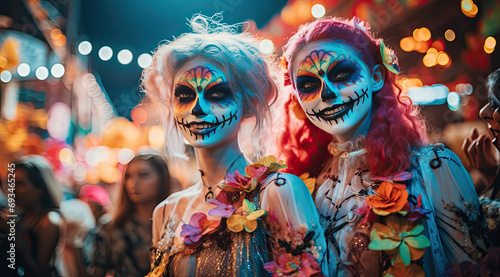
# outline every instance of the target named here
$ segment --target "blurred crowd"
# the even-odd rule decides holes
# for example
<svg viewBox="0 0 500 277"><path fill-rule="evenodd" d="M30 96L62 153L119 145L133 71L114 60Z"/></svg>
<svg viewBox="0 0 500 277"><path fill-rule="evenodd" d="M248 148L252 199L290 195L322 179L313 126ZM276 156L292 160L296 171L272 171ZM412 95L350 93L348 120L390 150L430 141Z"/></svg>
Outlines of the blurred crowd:
<svg viewBox="0 0 500 277"><path fill-rule="evenodd" d="M12 231L9 224L9 203L15 203L16 216L15 221L15 251L16 271L9 270L7 259L1 259L0 276L9 276L14 273L18 276L105 276L109 273L118 276L145 276L150 270L148 249L151 244L152 225L151 216L155 207L176 189L177 181L171 178L166 162L160 155L152 152L138 154L129 162L123 173L122 181L117 190L115 202L110 200L110 195L106 189L98 185L85 185L64 190L54 175L50 163L42 156L28 155L12 163L12 171L15 176L15 201L8 201L9 194L7 181L2 183L3 192L0 199L2 210L0 224L1 253L9 253L8 233Z"/></svg>

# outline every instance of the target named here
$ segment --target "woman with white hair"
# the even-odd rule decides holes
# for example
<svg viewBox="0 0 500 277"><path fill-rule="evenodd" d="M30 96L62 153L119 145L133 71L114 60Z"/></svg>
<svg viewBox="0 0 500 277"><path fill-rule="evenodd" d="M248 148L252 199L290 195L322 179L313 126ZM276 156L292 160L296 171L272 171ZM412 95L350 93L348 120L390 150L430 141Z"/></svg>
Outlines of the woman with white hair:
<svg viewBox="0 0 500 277"><path fill-rule="evenodd" d="M301 179L293 175L277 172L283 165L270 156L263 158L252 164L245 157L261 158L265 152L262 143L265 134L269 129L269 107L276 97L277 89L271 74L272 66L258 50L256 40L248 33L236 34L236 27L220 23L220 14L210 18L198 15L190 21L194 33L184 34L173 41L159 47L154 57L153 65L143 71L143 82L146 93L158 107L167 133L166 151L171 159L184 159L185 139L194 149L201 179L198 183L187 189L171 195L156 208L153 214L153 269L149 276L264 276L296 261L300 264L293 270L321 273L320 263L323 259L325 240L311 196ZM252 136L239 137L242 141L250 139L253 144L253 153L243 153L237 137L244 129L242 122L254 123Z"/></svg>

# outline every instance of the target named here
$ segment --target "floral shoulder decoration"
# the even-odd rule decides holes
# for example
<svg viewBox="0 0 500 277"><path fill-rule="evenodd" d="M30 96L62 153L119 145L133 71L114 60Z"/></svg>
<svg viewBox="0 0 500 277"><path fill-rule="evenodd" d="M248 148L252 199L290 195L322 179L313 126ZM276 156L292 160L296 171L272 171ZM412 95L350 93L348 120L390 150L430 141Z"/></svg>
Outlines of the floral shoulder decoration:
<svg viewBox="0 0 500 277"><path fill-rule="evenodd" d="M279 224L277 218L276 211L269 212L268 231L273 234L270 238L272 243L278 248L274 250L278 253L284 253L279 256L278 261L267 262L263 267L274 276L301 276L305 277L320 276L324 276L318 261L320 255L321 247L315 245L315 241L316 231L314 227L310 230L306 224L300 225L297 230L290 228L288 223L288 228L282 228Z"/></svg>
<svg viewBox="0 0 500 277"><path fill-rule="evenodd" d="M267 215L267 211L258 208L257 204L245 199L241 202L242 206L236 209L233 205L239 200L241 194L253 192L258 186L262 182L270 175L282 168L286 168L282 161L277 162L275 156L267 156L257 162L246 167L244 176L236 169L233 174L227 174L224 180L217 185L222 190L216 197L209 200L207 202L216 206L208 212L209 215L222 218L219 220L208 220L204 213L197 213L193 214L188 224L181 226L182 230L181 237L184 237L184 243L189 249L194 249L202 244L207 235L211 234L217 231L221 225L221 220L225 219L229 230L233 232L240 232L244 230L249 233L254 231L257 227L257 220L263 216Z"/></svg>
<svg viewBox="0 0 500 277"><path fill-rule="evenodd" d="M420 220L428 219L427 214L431 213L431 211L423 209L422 206L421 194L417 198L407 193L406 186L402 183L412 178L412 174L408 172L402 172L396 176L390 177L372 177L373 180L381 181L378 188L374 189L375 194L367 196L365 201L363 207L356 209L354 212L364 216L360 224L371 224L370 240L369 249L374 250L383 251L390 257L391 265L385 272L384 276L425 276L423 268L417 263L411 263L422 258L427 247L430 247L430 240L423 234L424 226Z"/></svg>

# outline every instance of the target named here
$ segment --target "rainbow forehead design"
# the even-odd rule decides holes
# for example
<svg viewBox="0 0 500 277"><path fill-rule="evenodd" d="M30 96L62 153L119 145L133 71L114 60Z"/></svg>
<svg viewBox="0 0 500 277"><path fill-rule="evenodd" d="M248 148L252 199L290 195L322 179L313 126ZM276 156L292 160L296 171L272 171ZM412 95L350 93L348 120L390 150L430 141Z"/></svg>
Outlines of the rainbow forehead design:
<svg viewBox="0 0 500 277"><path fill-rule="evenodd" d="M327 52L323 50L314 50L300 63L298 69L297 73L297 77L307 75L307 76L324 77L327 73L329 69L339 62L337 59L338 54L332 51Z"/></svg>
<svg viewBox="0 0 500 277"><path fill-rule="evenodd" d="M199 66L189 70L182 74L178 80L178 84L186 86L191 88L195 92L200 93L207 90L216 85L225 82L223 76L219 76L219 74L215 71L203 66Z"/></svg>

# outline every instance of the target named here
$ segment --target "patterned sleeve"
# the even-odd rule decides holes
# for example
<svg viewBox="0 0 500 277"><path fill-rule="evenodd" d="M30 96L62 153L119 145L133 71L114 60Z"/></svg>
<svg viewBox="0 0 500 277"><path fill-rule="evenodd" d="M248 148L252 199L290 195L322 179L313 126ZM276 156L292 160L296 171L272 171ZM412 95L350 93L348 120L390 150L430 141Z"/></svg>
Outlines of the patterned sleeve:
<svg viewBox="0 0 500 277"><path fill-rule="evenodd" d="M270 232L270 239L274 261L283 261L283 256L289 259L293 256L300 257L301 263L306 259L310 262L315 259L312 263L318 262L317 267L322 270L324 275L328 276L328 267L325 256L326 250L326 243L323 230L319 220L319 216L310 193L303 181L295 175L283 173L275 173L267 178L263 185L261 196L261 206L269 212L267 222ZM289 253L290 255L281 256L285 253Z"/></svg>
<svg viewBox="0 0 500 277"><path fill-rule="evenodd" d="M97 267L108 269L111 267L110 263L109 234L109 225L98 231L96 235L95 234L94 246L93 265L90 266Z"/></svg>
<svg viewBox="0 0 500 277"><path fill-rule="evenodd" d="M482 236L486 230L486 221L480 207L480 203L472 181L470 176L461 163L459 158L451 151L445 148L441 143L431 148L425 148L424 155L419 158L425 185L429 191L429 195L431 199L435 214L436 223L445 252L451 262L458 263L465 261L472 261L480 259L485 248L484 240Z"/></svg>

